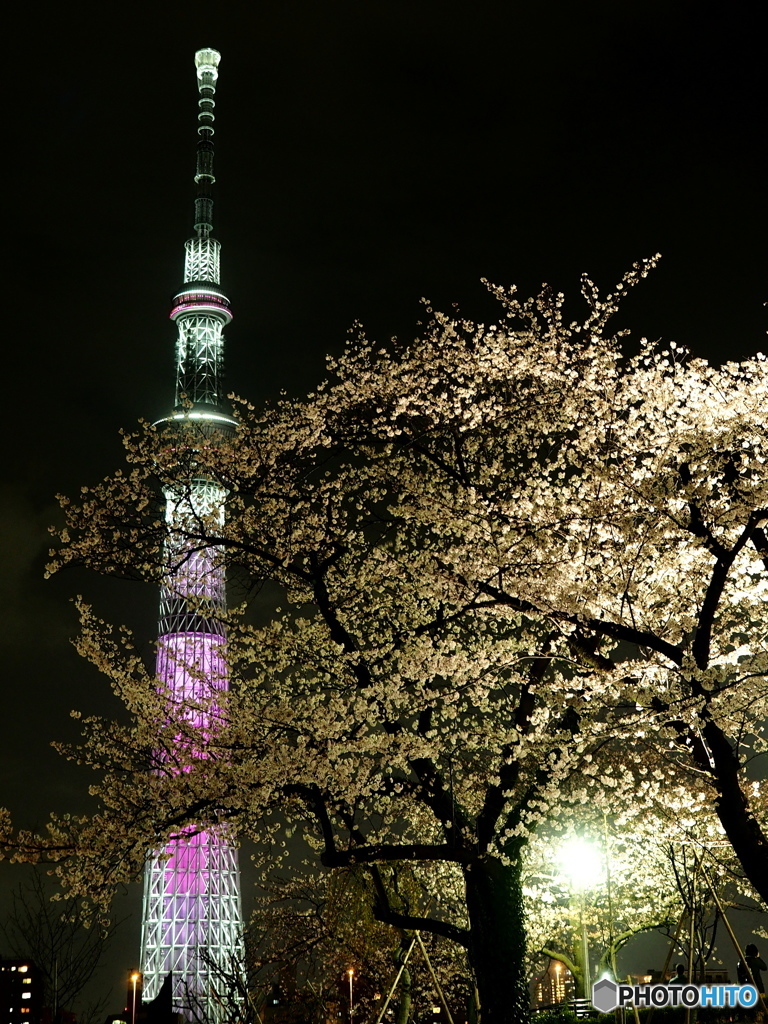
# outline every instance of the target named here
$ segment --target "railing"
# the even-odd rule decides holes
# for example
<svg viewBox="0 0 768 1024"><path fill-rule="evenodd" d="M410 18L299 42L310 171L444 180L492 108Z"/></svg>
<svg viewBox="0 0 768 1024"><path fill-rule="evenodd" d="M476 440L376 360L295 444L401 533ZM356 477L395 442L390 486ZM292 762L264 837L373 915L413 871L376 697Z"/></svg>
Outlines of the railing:
<svg viewBox="0 0 768 1024"><path fill-rule="evenodd" d="M547 1012L555 1010L569 1010L575 1013L578 1018L586 1018L596 1013L596 1012L590 1000L583 997L566 999L560 1002L539 1005L532 1008L532 1013Z"/></svg>

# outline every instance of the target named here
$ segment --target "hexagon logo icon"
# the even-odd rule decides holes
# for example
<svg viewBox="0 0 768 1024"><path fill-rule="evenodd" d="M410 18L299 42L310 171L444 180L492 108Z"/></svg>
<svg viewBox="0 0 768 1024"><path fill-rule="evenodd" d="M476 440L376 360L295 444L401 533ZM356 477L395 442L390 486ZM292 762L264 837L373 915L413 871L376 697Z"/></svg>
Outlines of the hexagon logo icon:
<svg viewBox="0 0 768 1024"><path fill-rule="evenodd" d="M606 1013L614 1010L618 1003L618 986L612 981L606 978L599 981L594 984L592 990L592 1002L594 1007L601 1012Z"/></svg>

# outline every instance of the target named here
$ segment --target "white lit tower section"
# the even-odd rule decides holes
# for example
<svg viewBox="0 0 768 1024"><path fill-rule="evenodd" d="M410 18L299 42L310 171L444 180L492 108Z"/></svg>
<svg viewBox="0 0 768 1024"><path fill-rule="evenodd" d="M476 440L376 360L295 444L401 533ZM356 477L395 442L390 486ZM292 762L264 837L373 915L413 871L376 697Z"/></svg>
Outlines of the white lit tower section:
<svg viewBox="0 0 768 1024"><path fill-rule="evenodd" d="M222 1016L222 1002L231 1004L231 995L225 993L218 968L230 973L243 962L243 933L237 850L224 829L197 830L188 827L150 857L145 868L141 961L144 1000L154 999L170 975L174 1009L191 1020L217 1021ZM195 54L199 100L194 238L186 242L184 284L174 299L171 317L178 329L175 410L160 423L188 434L192 445L203 435L230 434L236 423L226 410L222 383L224 327L232 320L229 302L220 287L220 243L212 238L214 101L220 53L206 48ZM199 756L205 758L204 736L215 710L216 692L228 689L228 672L225 657L226 633L223 621L226 604L224 568L214 550L171 541L165 553L169 571L162 588L156 672L167 693L169 704L201 733ZM223 521L226 492L210 479L181 479L166 491L166 515L172 534L203 516Z"/></svg>

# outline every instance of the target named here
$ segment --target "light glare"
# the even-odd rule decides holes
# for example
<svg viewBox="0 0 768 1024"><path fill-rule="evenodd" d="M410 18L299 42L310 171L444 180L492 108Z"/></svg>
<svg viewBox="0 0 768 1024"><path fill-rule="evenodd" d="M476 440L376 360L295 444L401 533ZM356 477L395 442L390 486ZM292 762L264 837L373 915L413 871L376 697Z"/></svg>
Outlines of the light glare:
<svg viewBox="0 0 768 1024"><path fill-rule="evenodd" d="M573 888L577 890L584 890L601 884L604 879L604 871L602 854L598 847L588 840L580 837L576 837L565 842L560 848L558 859L561 874L567 878Z"/></svg>

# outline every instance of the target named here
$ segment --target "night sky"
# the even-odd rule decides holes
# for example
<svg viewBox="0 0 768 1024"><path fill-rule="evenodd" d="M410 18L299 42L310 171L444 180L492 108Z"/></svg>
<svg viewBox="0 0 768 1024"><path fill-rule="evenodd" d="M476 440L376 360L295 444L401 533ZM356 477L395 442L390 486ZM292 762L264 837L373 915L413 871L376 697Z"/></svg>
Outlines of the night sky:
<svg viewBox="0 0 768 1024"><path fill-rule="evenodd" d="M209 45L222 51L216 113L216 235L222 242L223 282L236 316L227 333L228 386L256 403L309 389L321 378L325 354L339 352L355 319L375 338L415 335L423 297L484 320L496 313L479 279L535 290L545 280L575 297L583 270L608 290L633 261L660 251L663 264L630 298L620 321L637 335L676 341L717 362L765 350L766 310L766 4L672 0L437 2L430 0L265 0L261 3L162 3L150 5L27 3L16 6L4 47L4 197L6 326L4 342L5 468L0 505L0 565L2 708L0 712L0 798L24 825L43 824L49 810L83 810L90 777L52 752L50 741L77 735L70 708L98 714L115 711L107 686L70 648L76 618L68 599L82 591L108 619L128 622L151 650L157 594L137 584L105 583L74 571L43 581L48 524L56 520L55 492L73 493L121 464L119 429L168 412L173 396L174 329L167 317L173 292L182 282L183 242L191 233L197 99L194 50ZM131 935L113 967L114 981L137 959ZM138 931L137 892L126 902ZM0 890L16 880L7 868L0 873Z"/></svg>

